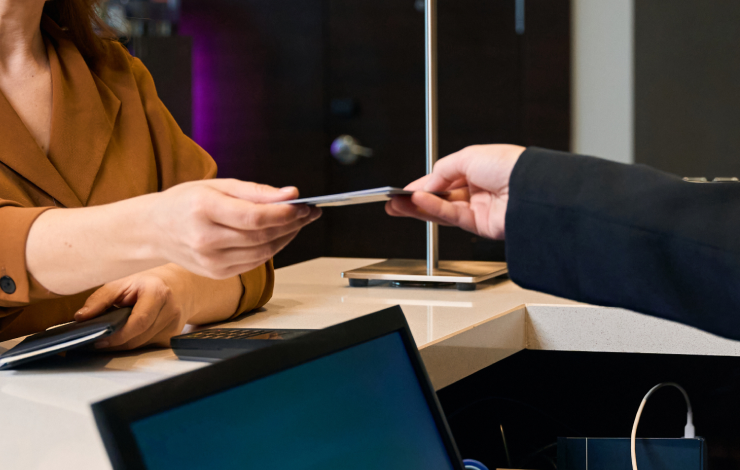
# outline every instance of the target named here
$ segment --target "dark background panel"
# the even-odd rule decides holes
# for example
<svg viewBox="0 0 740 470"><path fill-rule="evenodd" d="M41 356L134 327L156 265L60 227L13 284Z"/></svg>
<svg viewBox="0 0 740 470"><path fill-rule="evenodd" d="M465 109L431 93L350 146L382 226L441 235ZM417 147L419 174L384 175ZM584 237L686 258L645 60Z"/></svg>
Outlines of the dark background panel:
<svg viewBox="0 0 740 470"><path fill-rule="evenodd" d="M329 0L327 14L327 88L330 99L351 99L357 103L358 113L348 118L331 114L327 116L327 149L333 139L344 134L351 135L373 151L373 156L351 165L342 165L327 156L330 161L326 191L332 193L384 186L404 186L424 173L425 150L424 129L424 40L423 17L411 1L383 0L368 2L361 0ZM335 256L341 256L392 257L422 258L423 254L424 228L420 222L387 217L382 203L325 210L324 216L329 227L325 250Z"/></svg>
<svg viewBox="0 0 740 470"><path fill-rule="evenodd" d="M570 36L563 29L570 26L571 7L569 1L527 0L525 32L521 37L522 43L521 53L523 98L522 109L522 120L523 132L521 144L565 151L570 150L571 121L570 117L571 55L571 47Z"/></svg>
<svg viewBox="0 0 740 470"><path fill-rule="evenodd" d="M192 137L192 38L187 36L153 37L134 37L129 44L132 53L144 63L155 80L158 95L185 134Z"/></svg>
<svg viewBox="0 0 740 470"><path fill-rule="evenodd" d="M322 0L303 0L278 3L268 0L183 0L179 34L193 37L193 138L211 154L219 165L219 176L236 178L278 186L297 185L304 193L321 194L325 188L324 103L324 21ZM282 265L323 255L321 247L316 241L324 238L324 224L320 222L307 228L281 255L286 261Z"/></svg>
<svg viewBox="0 0 740 470"><path fill-rule="evenodd" d="M569 137L569 10L567 1L547 2L532 0L526 13L533 18L532 35L517 35L514 27L515 1L489 2L477 0L439 0L439 127L440 155L444 156L472 144L500 142L547 145L567 149ZM345 134L352 135L374 151L374 156L349 167L332 161L327 184L330 193L386 185L402 186L424 174L425 168L423 11L417 8L418 2L385 0L369 4L358 0L330 1L328 39L328 94L331 99L350 99L358 104L359 112L350 118L328 115L328 139ZM423 258L425 251L425 225L418 221L388 218L380 205L326 211L325 217L329 225L326 251L338 256ZM457 229L441 228L440 256L444 259L503 259L503 244L484 240ZM554 127L545 129L549 123L532 117L545 110L556 116ZM542 94L557 94L549 108ZM558 8L563 12L553 17L552 10ZM556 18L548 24L547 17Z"/></svg>
<svg viewBox="0 0 740 470"><path fill-rule="evenodd" d="M683 176L740 176L740 58L738 49L740 42L740 3L732 0L701 2L690 0L659 0L635 3L635 160Z"/></svg>
<svg viewBox="0 0 740 470"><path fill-rule="evenodd" d="M403 186L425 173L423 10L415 0L318 0L275 2L264 0L183 0L178 34L193 37L193 138L214 156L219 165L219 175L281 186L297 185L305 197L388 185ZM529 0L526 4L526 29L522 35L515 31L515 1L439 0L439 68L440 154L445 155L472 144L504 142L568 149L570 117L570 24L568 0ZM321 256L423 258L425 251L424 223L387 217L381 204L328 209L320 221L303 231L295 241L275 258L277 267ZM481 239L457 229L442 228L440 252L442 259L503 259L504 244ZM374 151L374 156L345 167L332 158L329 149L334 138L347 133ZM350 112L337 112L336 103L349 103Z"/></svg>

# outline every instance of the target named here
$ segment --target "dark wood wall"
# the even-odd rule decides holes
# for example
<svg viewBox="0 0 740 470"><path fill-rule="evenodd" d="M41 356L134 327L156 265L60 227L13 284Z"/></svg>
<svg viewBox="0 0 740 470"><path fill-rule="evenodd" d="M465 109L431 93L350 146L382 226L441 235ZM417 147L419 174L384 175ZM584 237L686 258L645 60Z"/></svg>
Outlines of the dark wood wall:
<svg viewBox="0 0 740 470"><path fill-rule="evenodd" d="M217 160L220 177L231 177L278 186L297 185L304 194L323 194L325 187L325 173L328 160L325 155L324 88L324 16L322 0L303 0L277 3L269 0L184 0L178 34L193 37L193 138ZM324 223L317 223L306 229L288 248L285 264L322 255L321 247L315 241L324 239Z"/></svg>
<svg viewBox="0 0 740 470"><path fill-rule="evenodd" d="M179 34L193 37L194 95L193 137L218 160L221 177L234 177L277 185L295 185L307 196L393 185L402 186L423 175L425 158L423 16L414 0L310 0L279 2L264 0L183 0ZM440 138L442 156L472 144L502 142L568 149L570 124L570 13L568 0L527 0L525 34L514 32L514 1L439 0ZM387 217L381 204L327 209L319 222L304 231L275 261L280 266L320 256L388 257L420 258L424 256L424 223ZM441 230L441 256L448 259L502 259L503 244L484 241L456 229ZM333 139L342 134L350 134L374 151L374 157L343 167L328 152ZM354 112L338 112L333 103L350 103Z"/></svg>
<svg viewBox="0 0 740 470"><path fill-rule="evenodd" d="M155 81L158 95L186 135L192 136L192 120L193 116L192 97L192 38L187 36L155 37L144 37L133 38L128 45L132 54L142 60L151 74Z"/></svg>
<svg viewBox="0 0 740 470"><path fill-rule="evenodd" d="M683 176L740 176L740 42L740 2L729 0L702 2L691 0L655 0L635 3L635 160Z"/></svg>

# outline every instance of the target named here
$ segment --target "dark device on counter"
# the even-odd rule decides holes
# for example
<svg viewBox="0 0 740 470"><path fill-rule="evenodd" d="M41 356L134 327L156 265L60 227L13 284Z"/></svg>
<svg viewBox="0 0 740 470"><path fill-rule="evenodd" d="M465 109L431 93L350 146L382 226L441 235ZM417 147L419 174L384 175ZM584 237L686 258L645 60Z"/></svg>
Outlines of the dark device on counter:
<svg viewBox="0 0 740 470"><path fill-rule="evenodd" d="M590 468L597 468L601 470L620 470L632 468L629 438L558 438L557 470L586 470ZM640 470L707 470L707 448L703 438L637 438L635 444L636 457Z"/></svg>
<svg viewBox="0 0 740 470"><path fill-rule="evenodd" d="M9 369L60 353L90 345L102 338L109 336L120 329L125 323L131 312L131 308L122 308L111 311L93 319L82 322L71 322L30 336L26 338L13 348L0 355L0 370Z"/></svg>
<svg viewBox="0 0 740 470"><path fill-rule="evenodd" d="M251 329L229 328L213 328L177 336L171 339L171 346L178 357L183 360L189 360L213 362L231 357L251 351L271 346L279 342L296 338L316 330L304 329Z"/></svg>
<svg viewBox="0 0 740 470"><path fill-rule="evenodd" d="M284 468L289 469L316 469L352 468L395 470L465 470L401 308L396 306L375 313L232 358L93 404L93 413L114 469L181 470L212 468L222 470Z"/></svg>

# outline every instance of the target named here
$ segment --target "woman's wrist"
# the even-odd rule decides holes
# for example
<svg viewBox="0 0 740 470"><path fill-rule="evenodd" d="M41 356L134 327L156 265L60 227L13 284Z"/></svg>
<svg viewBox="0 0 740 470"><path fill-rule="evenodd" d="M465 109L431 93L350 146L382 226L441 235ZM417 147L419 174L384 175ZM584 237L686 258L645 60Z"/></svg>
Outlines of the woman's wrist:
<svg viewBox="0 0 740 470"><path fill-rule="evenodd" d="M204 277L193 275L196 282L196 287L199 291L195 303L195 313L190 319L188 323L196 325L205 324L228 320L237 312L244 288L241 281L240 277L236 276L220 280L216 280Z"/></svg>
<svg viewBox="0 0 740 470"><path fill-rule="evenodd" d="M178 265L170 263L159 267L154 270L162 277L173 292L173 297L179 299L185 314L188 319L187 323L198 325L222 321L231 317L237 311L243 288L239 276L221 280L216 280L196 275Z"/></svg>
<svg viewBox="0 0 740 470"><path fill-rule="evenodd" d="M165 253L164 246L167 242L167 236L158 223L158 198L162 193L153 193L121 201L111 204L111 208L116 205L115 210L107 211L111 217L110 224L129 234L124 237L120 237L119 241L127 259L131 259L151 264L155 266L163 265L169 262Z"/></svg>

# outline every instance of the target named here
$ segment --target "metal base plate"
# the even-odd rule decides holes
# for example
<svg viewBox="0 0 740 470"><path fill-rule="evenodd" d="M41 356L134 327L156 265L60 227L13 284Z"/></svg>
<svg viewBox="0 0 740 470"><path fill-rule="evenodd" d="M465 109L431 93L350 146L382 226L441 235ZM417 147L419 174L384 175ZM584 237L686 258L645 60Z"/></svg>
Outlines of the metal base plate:
<svg viewBox="0 0 740 470"><path fill-rule="evenodd" d="M342 278L361 280L407 281L429 283L456 283L475 284L509 272L505 262L459 261L439 261L439 267L432 276L427 276L426 261L422 260L396 259L390 259L382 262L342 273ZM351 283L356 286L362 283Z"/></svg>

